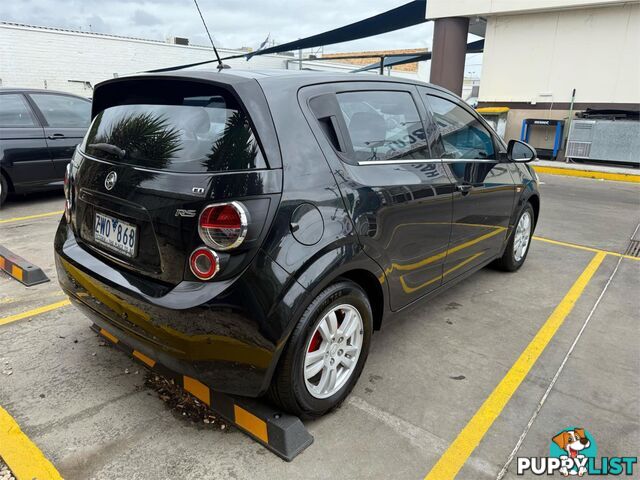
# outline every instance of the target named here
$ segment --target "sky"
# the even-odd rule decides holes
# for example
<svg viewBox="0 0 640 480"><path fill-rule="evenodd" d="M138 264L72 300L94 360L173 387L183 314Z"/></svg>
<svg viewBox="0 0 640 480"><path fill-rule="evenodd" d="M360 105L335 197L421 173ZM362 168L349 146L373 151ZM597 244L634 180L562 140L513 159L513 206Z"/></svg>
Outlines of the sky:
<svg viewBox="0 0 640 480"><path fill-rule="evenodd" d="M6 21L152 39L163 40L170 36L187 37L194 45L210 45L193 0L157 0L151 1L111 0L5 0L0 3L0 21ZM410 0L378 0L374 2L365 0L300 0L294 1L272 0L197 0L217 47L232 48L249 47L256 49L268 36L277 43L284 43L345 25L402 5ZM324 47L325 53L414 48L431 48L434 23L427 22L420 25L373 37ZM467 58L467 71L478 72L481 55Z"/></svg>
<svg viewBox="0 0 640 480"><path fill-rule="evenodd" d="M108 0L20 0L0 2L0 20L44 26L57 27L161 40L171 36L188 37L191 44L202 45L210 44L192 0L158 0L152 1ZM293 1L269 0L198 0L205 19L218 47L236 48L245 46L256 49L269 33L277 43L283 43L345 25L402 5L409 0L377 0L373 2L365 0L301 0ZM366 39L325 47L325 52L335 52L430 47L434 24L429 23Z"/></svg>

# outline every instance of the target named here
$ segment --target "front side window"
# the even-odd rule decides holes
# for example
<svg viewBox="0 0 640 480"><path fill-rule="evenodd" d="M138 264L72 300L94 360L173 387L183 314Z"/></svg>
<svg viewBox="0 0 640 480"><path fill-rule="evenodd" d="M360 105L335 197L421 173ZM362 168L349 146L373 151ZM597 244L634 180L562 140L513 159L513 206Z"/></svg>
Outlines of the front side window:
<svg viewBox="0 0 640 480"><path fill-rule="evenodd" d="M116 162L162 170L181 172L207 172L266 168L266 164L255 137L247 115L230 96L214 94L212 95L186 96L171 104L146 104L143 98L136 98L135 103L107 108L96 116L81 147L86 153L95 157Z"/></svg>
<svg viewBox="0 0 640 480"><path fill-rule="evenodd" d="M442 141L442 147L444 151L443 157L451 159L496 159L494 144L490 132L470 113L452 101L436 96L428 95L428 102L431 108L434 119L440 130Z"/></svg>
<svg viewBox="0 0 640 480"><path fill-rule="evenodd" d="M0 96L0 127L36 127L37 125L36 121L24 97L20 94L4 94Z"/></svg>
<svg viewBox="0 0 640 480"><path fill-rule="evenodd" d="M91 103L87 100L65 95L45 94L29 94L42 113L46 121L50 127L59 128L85 128L89 125L91 110Z"/></svg>
<svg viewBox="0 0 640 480"><path fill-rule="evenodd" d="M389 91L361 91L353 92L337 93L337 99L350 137L353 150L353 159L357 161L380 161L422 159L429 158L429 151L427 146L422 122L411 94L407 92Z"/></svg>

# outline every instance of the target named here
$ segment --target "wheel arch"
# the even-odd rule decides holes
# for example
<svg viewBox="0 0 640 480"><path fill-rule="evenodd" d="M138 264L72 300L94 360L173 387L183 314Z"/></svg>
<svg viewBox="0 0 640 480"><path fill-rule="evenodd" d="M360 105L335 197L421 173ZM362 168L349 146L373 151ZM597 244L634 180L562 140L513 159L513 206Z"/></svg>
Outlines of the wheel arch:
<svg viewBox="0 0 640 480"><path fill-rule="evenodd" d="M531 204L534 211L534 226L537 225L538 219L539 219L540 207L540 197L535 192L528 197L526 201L527 201Z"/></svg>
<svg viewBox="0 0 640 480"><path fill-rule="evenodd" d="M380 330L384 313L384 292L378 278L371 272L362 268L358 268L343 273L333 281L339 280L341 278L352 281L362 288L370 301L373 317L373 322L374 330Z"/></svg>
<svg viewBox="0 0 640 480"><path fill-rule="evenodd" d="M279 342L280 346L274 353L273 361L266 374L262 392L266 392L274 374L279 367L283 353L287 347L291 334L301 315L322 290L335 283L345 279L352 281L361 287L369 298L372 310L374 330L379 330L387 315L391 313L389 307L388 288L383 285L387 283L383 270L365 253L358 242L350 242L333 246L320 252L293 273L293 289L297 285L301 290L295 295L296 299L290 310L291 320L288 324Z"/></svg>
<svg viewBox="0 0 640 480"><path fill-rule="evenodd" d="M359 243L354 242L347 244L343 244L322 252L298 271L297 280L309 293L310 300L306 304L310 303L324 288L342 279L350 280L360 286L366 293L371 305L375 330L379 330L389 310L389 294L384 273L380 266L365 253Z"/></svg>
<svg viewBox="0 0 640 480"><path fill-rule="evenodd" d="M10 176L4 167L0 167L0 175L2 175L5 179L10 193L14 193L15 189L12 180Z"/></svg>

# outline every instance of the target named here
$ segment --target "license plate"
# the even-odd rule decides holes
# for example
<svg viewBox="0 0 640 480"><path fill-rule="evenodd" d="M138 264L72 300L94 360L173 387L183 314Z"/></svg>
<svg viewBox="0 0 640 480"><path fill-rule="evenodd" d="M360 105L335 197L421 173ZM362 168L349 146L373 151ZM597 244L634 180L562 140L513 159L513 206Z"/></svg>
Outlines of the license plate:
<svg viewBox="0 0 640 480"><path fill-rule="evenodd" d="M137 228L136 226L111 216L96 212L95 214L94 233L94 238L96 242L129 257L134 257L137 243Z"/></svg>

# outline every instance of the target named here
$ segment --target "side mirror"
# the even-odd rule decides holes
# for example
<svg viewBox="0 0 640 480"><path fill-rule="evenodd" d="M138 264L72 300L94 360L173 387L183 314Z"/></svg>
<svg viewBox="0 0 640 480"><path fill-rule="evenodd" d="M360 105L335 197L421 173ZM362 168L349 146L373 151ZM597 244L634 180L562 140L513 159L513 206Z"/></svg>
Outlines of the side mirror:
<svg viewBox="0 0 640 480"><path fill-rule="evenodd" d="M531 161L537 158L537 153L535 149L526 143L521 141L515 140L510 140L508 144L507 156L510 161L517 162L526 163Z"/></svg>

